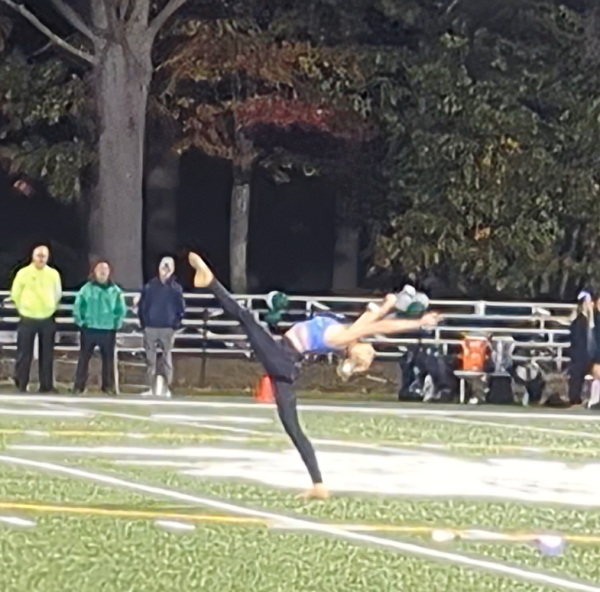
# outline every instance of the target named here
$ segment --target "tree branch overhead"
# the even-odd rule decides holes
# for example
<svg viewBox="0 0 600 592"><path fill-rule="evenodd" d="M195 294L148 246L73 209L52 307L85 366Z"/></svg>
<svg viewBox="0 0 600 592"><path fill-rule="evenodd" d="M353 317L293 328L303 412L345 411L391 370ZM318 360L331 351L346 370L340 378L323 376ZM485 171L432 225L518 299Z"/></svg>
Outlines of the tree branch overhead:
<svg viewBox="0 0 600 592"><path fill-rule="evenodd" d="M62 0L50 0L58 13L59 12L67 21L70 24L77 30L93 42L96 42L96 37L77 12Z"/></svg>
<svg viewBox="0 0 600 592"><path fill-rule="evenodd" d="M148 32L150 39L154 39L160 30L172 15L188 1L186 0L170 0L159 14L153 19L148 28Z"/></svg>
<svg viewBox="0 0 600 592"><path fill-rule="evenodd" d="M20 14L41 32L49 38L52 42L74 55L92 64L96 64L96 60L95 56L85 51L78 49L64 40L53 32L45 25L31 12L23 5L15 2L12 0L0 0L2 2Z"/></svg>
<svg viewBox="0 0 600 592"><path fill-rule="evenodd" d="M137 26L141 25L144 27L148 27L148 19L150 11L150 0L133 0L133 7L129 21Z"/></svg>

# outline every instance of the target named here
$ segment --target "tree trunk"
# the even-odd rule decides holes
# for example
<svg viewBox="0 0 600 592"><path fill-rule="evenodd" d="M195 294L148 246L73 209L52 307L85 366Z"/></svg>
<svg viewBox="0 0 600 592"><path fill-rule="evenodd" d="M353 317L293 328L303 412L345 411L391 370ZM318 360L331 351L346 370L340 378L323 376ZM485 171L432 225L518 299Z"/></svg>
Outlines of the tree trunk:
<svg viewBox="0 0 600 592"><path fill-rule="evenodd" d="M173 150L165 153L163 147L163 153L152 158L149 153L147 157L151 167L146 176L145 201L146 217L145 249L146 269L151 275L156 273L160 258L168 254L174 256L177 244L177 190L179 182L179 157ZM158 145L164 147L163 139L157 136L161 141Z"/></svg>
<svg viewBox="0 0 600 592"><path fill-rule="evenodd" d="M332 286L333 290L344 291L355 290L357 286L360 243L360 230L344 195L339 194L336 198L336 239L334 253L334 264Z"/></svg>
<svg viewBox="0 0 600 592"><path fill-rule="evenodd" d="M251 167L239 167L234 165L234 177L231 201L230 226L230 282L232 291L236 293L247 293L247 250L249 227L250 205L250 187Z"/></svg>
<svg viewBox="0 0 600 592"><path fill-rule="evenodd" d="M98 180L90 215L90 257L108 259L112 266L114 278L125 289L139 289L143 283L142 262L143 169L144 153L144 143L148 89L152 75L151 46L141 42L136 44L134 38L120 41L108 41L102 51L96 73L97 116L99 121Z"/></svg>

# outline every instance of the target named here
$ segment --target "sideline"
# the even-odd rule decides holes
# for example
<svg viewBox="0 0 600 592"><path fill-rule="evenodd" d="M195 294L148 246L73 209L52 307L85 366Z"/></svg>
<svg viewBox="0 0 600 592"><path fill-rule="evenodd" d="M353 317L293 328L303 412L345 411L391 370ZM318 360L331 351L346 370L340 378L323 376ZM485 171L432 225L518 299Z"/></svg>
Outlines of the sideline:
<svg viewBox="0 0 600 592"><path fill-rule="evenodd" d="M431 409L422 404L415 403L415 407L400 403L396 405L382 406L378 404L361 404L360 405L298 404L299 411L371 414L380 414L398 416L440 416L444 417L461 416L470 416L494 418L541 419L574 422L600 422L600 413L577 410L570 413L546 411L542 412L535 411L527 412L517 411L511 412L484 410L478 407L465 409L464 406L456 405L456 409L447 408L441 409ZM97 404L148 407L175 407L256 410L276 408L273 404L258 404L251 401L246 402L214 401L170 400L130 398L104 397L40 396L0 394L0 401L38 403L42 402L71 404Z"/></svg>

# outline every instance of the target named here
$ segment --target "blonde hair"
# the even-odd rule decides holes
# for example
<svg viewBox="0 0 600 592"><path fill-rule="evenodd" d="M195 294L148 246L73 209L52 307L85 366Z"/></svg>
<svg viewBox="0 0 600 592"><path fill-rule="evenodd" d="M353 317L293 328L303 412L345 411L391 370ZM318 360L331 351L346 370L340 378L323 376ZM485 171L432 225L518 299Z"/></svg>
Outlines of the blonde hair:
<svg viewBox="0 0 600 592"><path fill-rule="evenodd" d="M338 375L344 380L348 380L354 374L366 371L371 365L375 356L375 351L372 345L367 343L356 343L348 347L346 358L340 361L337 370Z"/></svg>

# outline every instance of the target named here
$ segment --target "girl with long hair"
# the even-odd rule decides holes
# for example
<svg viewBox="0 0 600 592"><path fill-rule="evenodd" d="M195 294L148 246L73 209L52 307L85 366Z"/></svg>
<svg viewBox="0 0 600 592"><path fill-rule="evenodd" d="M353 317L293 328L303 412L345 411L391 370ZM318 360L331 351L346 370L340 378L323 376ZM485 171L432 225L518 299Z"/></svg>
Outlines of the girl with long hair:
<svg viewBox="0 0 600 592"><path fill-rule="evenodd" d="M424 326L435 326L441 318L435 313L427 313L419 319L385 319L387 315L395 309L397 295L389 294L380 307L372 307L365 312L353 323L345 323L332 316L318 315L307 321L296 323L278 340L260 324L251 311L239 305L217 279L202 258L194 253L189 253L189 261L195 272L194 287L211 290L225 312L239 322L246 334L254 353L272 382L278 414L284 428L300 455L309 473L313 486L305 493L306 497L324 499L328 497L313 447L299 424L295 392L291 389L298 376L300 363L305 353L326 354L333 353L345 359L343 366L347 373L366 372L373 362L376 350L368 343L360 343L361 339L378 335L386 335L416 330Z"/></svg>

